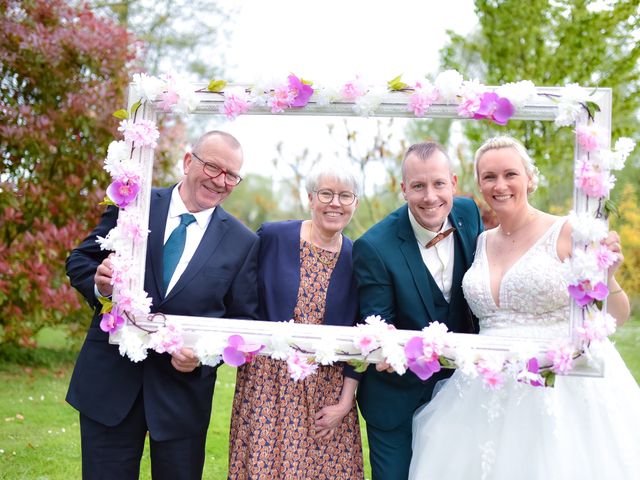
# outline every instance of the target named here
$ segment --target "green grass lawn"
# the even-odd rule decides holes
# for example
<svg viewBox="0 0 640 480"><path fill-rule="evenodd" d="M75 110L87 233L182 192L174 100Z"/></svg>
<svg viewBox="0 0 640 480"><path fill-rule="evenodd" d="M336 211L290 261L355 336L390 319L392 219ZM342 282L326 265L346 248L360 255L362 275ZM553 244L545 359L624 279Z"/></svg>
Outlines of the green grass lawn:
<svg viewBox="0 0 640 480"><path fill-rule="evenodd" d="M79 478L81 466L78 415L64 400L71 370L69 363L54 364L50 367L24 367L11 362L0 365L0 426L0 479L24 480L65 480ZM224 366L219 369L218 380L214 397L214 405L206 450L205 479L222 480L226 478L229 419L235 379L235 370ZM636 315L613 336L616 345L636 379L640 383L640 315ZM150 479L149 457L146 449L141 470L141 479ZM370 478L368 463L366 459L366 438L363 431L366 471L366 477ZM43 343L53 346L57 341L49 339Z"/></svg>

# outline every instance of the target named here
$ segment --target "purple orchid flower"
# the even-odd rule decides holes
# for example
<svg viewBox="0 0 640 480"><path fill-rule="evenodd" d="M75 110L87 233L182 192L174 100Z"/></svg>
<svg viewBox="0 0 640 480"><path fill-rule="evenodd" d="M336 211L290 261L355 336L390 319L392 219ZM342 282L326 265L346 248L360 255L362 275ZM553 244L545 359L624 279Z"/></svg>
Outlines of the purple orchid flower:
<svg viewBox="0 0 640 480"><path fill-rule="evenodd" d="M582 307L590 303L594 300L604 300L608 293L608 287L603 282L599 282L593 286L589 280L585 280L576 285L569 285L568 290L570 295L580 307Z"/></svg>
<svg viewBox="0 0 640 480"><path fill-rule="evenodd" d="M514 107L508 99L499 96L494 92L486 92L481 96L480 105L473 118L476 119L482 119L487 118L491 120L495 123L502 126L506 125L508 121L513 115L515 111Z"/></svg>
<svg viewBox="0 0 640 480"><path fill-rule="evenodd" d="M124 182L119 180L116 180L109 185L106 192L109 198L119 207L125 207L133 201L139 192L140 187L137 183L129 181Z"/></svg>
<svg viewBox="0 0 640 480"><path fill-rule="evenodd" d="M292 107L304 107L308 102L314 91L311 85L307 84L301 79L292 74L288 76L288 86L289 90L295 94L293 101L290 105Z"/></svg>
<svg viewBox="0 0 640 480"><path fill-rule="evenodd" d="M123 317L119 315L114 311L106 313L104 315L103 313L100 325L101 330L108 333L114 333L123 325L125 321Z"/></svg>
<svg viewBox="0 0 640 480"><path fill-rule="evenodd" d="M231 335L228 340L228 346L223 351L223 358L224 362L231 366L238 367L246 363L249 363L258 352L264 348L264 345L246 343L241 335Z"/></svg>
<svg viewBox="0 0 640 480"><path fill-rule="evenodd" d="M407 341L404 347L405 354L407 358L408 368L422 380L425 380L431 377L434 373L439 372L441 368L437 355L433 354L429 356L425 355L425 351L423 338L416 336Z"/></svg>

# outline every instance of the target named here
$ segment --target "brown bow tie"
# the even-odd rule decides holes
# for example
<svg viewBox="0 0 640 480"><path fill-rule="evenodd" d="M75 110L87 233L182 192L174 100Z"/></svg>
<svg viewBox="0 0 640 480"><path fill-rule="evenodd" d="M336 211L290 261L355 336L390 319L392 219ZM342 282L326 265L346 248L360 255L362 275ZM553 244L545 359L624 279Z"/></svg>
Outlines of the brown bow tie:
<svg viewBox="0 0 640 480"><path fill-rule="evenodd" d="M452 227L448 229L439 233L433 238L424 246L427 248L429 248L433 246L445 238L457 229L454 227Z"/></svg>

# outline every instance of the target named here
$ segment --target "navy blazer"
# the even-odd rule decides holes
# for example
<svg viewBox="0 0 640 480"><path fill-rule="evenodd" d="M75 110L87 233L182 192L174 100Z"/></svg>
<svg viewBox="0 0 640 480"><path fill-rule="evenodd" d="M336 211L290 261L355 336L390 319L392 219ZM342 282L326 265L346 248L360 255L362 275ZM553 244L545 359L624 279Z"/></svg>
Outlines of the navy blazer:
<svg viewBox="0 0 640 480"><path fill-rule="evenodd" d="M424 264L408 215L408 208L406 204L372 227L355 242L353 250L354 268L360 294L360 314L362 318L371 315L379 315L388 322L403 330L420 330L435 320L448 324L449 330L466 333L477 333L477 325L464 298L461 283L463 274L472 264L478 236L483 228L479 210L472 199L460 197L455 197L449 219L455 230L454 279L451 290L451 298L448 306L442 294ZM378 372L371 365L364 375L358 389L358 402L365 420L380 429L387 430L395 428L408 419L421 404L430 399L434 385L438 380L452 374L451 370L441 371L423 383L410 371L401 376L394 373Z"/></svg>
<svg viewBox="0 0 640 480"><path fill-rule="evenodd" d="M297 299L300 283L300 241L301 219L281 222L268 222L262 225L258 232L260 243L258 278L258 288L260 301L259 318L271 321L287 321L292 318ZM359 303L352 262L352 241L343 234L343 242L339 257L330 279L326 297L325 313L323 321L324 325L353 326L358 318ZM360 377L348 366L345 370L345 375L356 378Z"/></svg>
<svg viewBox="0 0 640 480"><path fill-rule="evenodd" d="M170 355L151 352L143 362L135 363L119 354L118 346L108 344L108 334L99 329L100 305L94 294L94 276L98 266L110 252L101 250L96 241L97 236L104 236L116 225L118 209L110 206L103 215L99 224L79 246L72 251L66 262L67 272L72 284L95 309L92 321L74 369L66 399L74 407L89 418L109 426L117 425L125 418L142 388L148 428L153 438L159 441L186 437L206 432L209 423L213 390L216 376L214 368L200 367L189 373L178 372L170 363ZM162 277L162 255L164 235L172 188L152 189L150 206L149 233L146 260L144 289L152 299L151 311L178 315L256 319L258 306L257 291L257 257L259 241L256 235L218 205L194 255L171 292L165 298Z"/></svg>

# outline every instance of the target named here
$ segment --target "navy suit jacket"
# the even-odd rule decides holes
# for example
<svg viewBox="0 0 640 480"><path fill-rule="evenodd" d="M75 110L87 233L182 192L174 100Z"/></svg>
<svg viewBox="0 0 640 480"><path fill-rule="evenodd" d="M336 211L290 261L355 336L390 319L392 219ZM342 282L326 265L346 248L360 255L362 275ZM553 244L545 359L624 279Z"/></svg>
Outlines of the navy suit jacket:
<svg viewBox="0 0 640 480"><path fill-rule="evenodd" d="M86 416L105 425L114 426L124 420L142 389L148 427L153 438L160 441L187 437L205 432L208 427L216 370L209 367L199 367L190 373L179 372L170 364L171 356L150 351L145 361L135 363L119 354L118 346L108 344L108 334L100 330L100 305L94 294L94 275L98 266L110 252L101 250L96 241L97 236L104 236L116 225L118 209L110 206L103 215L99 224L81 244L72 251L66 262L67 272L72 284L95 309L91 324L74 369L66 399L69 403ZM152 301L151 311L177 315L257 319L257 257L259 241L256 235L220 207L216 207L202 239L186 269L166 298L162 280L162 258L164 235L172 188L152 189L144 287Z"/></svg>
<svg viewBox="0 0 640 480"><path fill-rule="evenodd" d="M260 303L259 314L260 318L272 321L286 321L292 318L294 309L297 302L300 283L300 233L302 221L298 220L280 222L266 223L258 230L260 245L258 283ZM357 321L359 304L352 263L352 241L343 235L343 242L339 257L331 276L327 292L323 325L353 326ZM360 378L351 367L345 366L345 375Z"/></svg>
<svg viewBox="0 0 640 480"><path fill-rule="evenodd" d="M455 197L449 219L455 229L454 280L452 284L450 304L442 311L435 299L441 297L440 305L447 304L423 261L408 215L408 208L406 204L375 225L356 241L353 249L354 269L360 296L360 314L362 318L372 315L379 315L389 323L402 330L420 330L433 321L439 321L447 324L450 330L465 333L477 333L477 325L463 296L461 285L462 276L472 264L477 238L483 227L479 211L472 199ZM410 371L401 376L394 373L377 372L372 364L363 376L358 391L358 402L365 420L381 430L389 430L397 427L409 418L419 406L430 399L433 388L437 381L450 375L452 371L442 371L423 383ZM447 310L446 318L441 314Z"/></svg>

